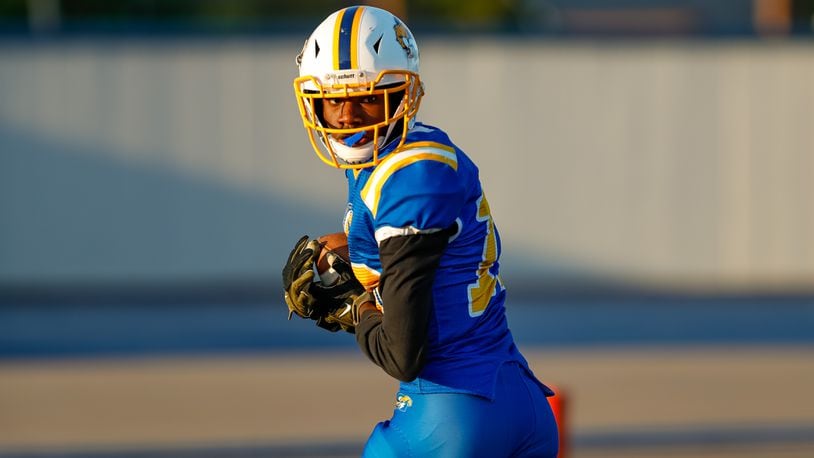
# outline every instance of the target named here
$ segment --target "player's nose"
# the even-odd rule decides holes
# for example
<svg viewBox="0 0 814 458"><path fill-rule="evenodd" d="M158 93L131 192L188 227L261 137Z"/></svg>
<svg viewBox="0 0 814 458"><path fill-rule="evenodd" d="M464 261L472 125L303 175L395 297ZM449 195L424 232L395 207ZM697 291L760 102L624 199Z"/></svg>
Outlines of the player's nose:
<svg viewBox="0 0 814 458"><path fill-rule="evenodd" d="M353 126L358 125L361 121L361 104L351 99L347 99L342 101L339 114L339 118L338 120L341 124Z"/></svg>

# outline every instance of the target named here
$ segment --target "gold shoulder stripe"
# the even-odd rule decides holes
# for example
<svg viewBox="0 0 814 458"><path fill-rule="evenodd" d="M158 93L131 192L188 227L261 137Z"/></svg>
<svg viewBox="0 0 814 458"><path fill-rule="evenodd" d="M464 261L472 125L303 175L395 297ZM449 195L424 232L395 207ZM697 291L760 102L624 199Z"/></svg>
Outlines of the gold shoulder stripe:
<svg viewBox="0 0 814 458"><path fill-rule="evenodd" d="M381 190L386 182L394 173L403 168L418 161L431 160L446 164L457 171L457 157L453 147L435 142L417 142L406 145L398 151L386 157L374 170L361 192L362 199L375 218L377 213Z"/></svg>
<svg viewBox="0 0 814 458"><path fill-rule="evenodd" d="M456 150L451 146L444 144L436 142L428 141L421 141L419 142L415 142L403 145L399 150L399 152L412 149L421 148L429 148L438 149L452 153ZM387 160L389 158L385 158L383 162Z"/></svg>

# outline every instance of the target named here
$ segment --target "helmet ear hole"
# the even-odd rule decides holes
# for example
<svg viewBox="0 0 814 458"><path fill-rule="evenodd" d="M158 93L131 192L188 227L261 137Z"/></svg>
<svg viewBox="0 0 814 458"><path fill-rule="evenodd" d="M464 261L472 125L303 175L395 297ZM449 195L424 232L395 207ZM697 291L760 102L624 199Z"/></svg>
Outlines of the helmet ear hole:
<svg viewBox="0 0 814 458"><path fill-rule="evenodd" d="M379 36L379 37L375 42L373 45L373 48L374 50L378 55L381 42L384 36L383 34Z"/></svg>

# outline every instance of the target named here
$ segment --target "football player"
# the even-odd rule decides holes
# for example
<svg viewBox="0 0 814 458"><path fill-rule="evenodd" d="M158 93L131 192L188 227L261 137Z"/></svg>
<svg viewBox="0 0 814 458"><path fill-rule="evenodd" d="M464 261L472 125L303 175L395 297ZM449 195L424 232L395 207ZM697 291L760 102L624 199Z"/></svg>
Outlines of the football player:
<svg viewBox="0 0 814 458"><path fill-rule="evenodd" d="M312 146L324 163L344 170L348 184L348 204L343 223L348 242L352 274L345 278L362 289L345 288L332 298L331 291L314 282L310 266L320 247L306 238L297 243L282 274L288 307L332 330L341 328L354 332L361 352L400 383L392 418L375 426L365 446L363 456L504 457L556 457L558 448L557 426L547 399L553 392L536 378L516 346L507 324L504 306L506 292L499 276L500 239L475 164L441 129L415 120L424 91L419 72L419 50L411 32L401 20L384 10L368 6L352 6L331 14L314 30L297 57L299 76L293 81L299 109Z"/></svg>

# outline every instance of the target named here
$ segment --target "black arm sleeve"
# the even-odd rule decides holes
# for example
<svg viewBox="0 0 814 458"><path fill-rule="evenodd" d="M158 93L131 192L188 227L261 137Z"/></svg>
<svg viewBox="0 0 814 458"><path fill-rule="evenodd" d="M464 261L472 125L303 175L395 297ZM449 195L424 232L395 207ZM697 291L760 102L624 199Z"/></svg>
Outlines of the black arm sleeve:
<svg viewBox="0 0 814 458"><path fill-rule="evenodd" d="M450 231L442 231L435 233L390 237L379 245L382 272L379 282L379 290L385 310L384 314L372 310L365 312L356 328L357 343L368 358L390 375L401 381L410 381L416 378L424 366L426 343L430 318L433 305L432 292L433 281L443 252L448 242Z"/></svg>

